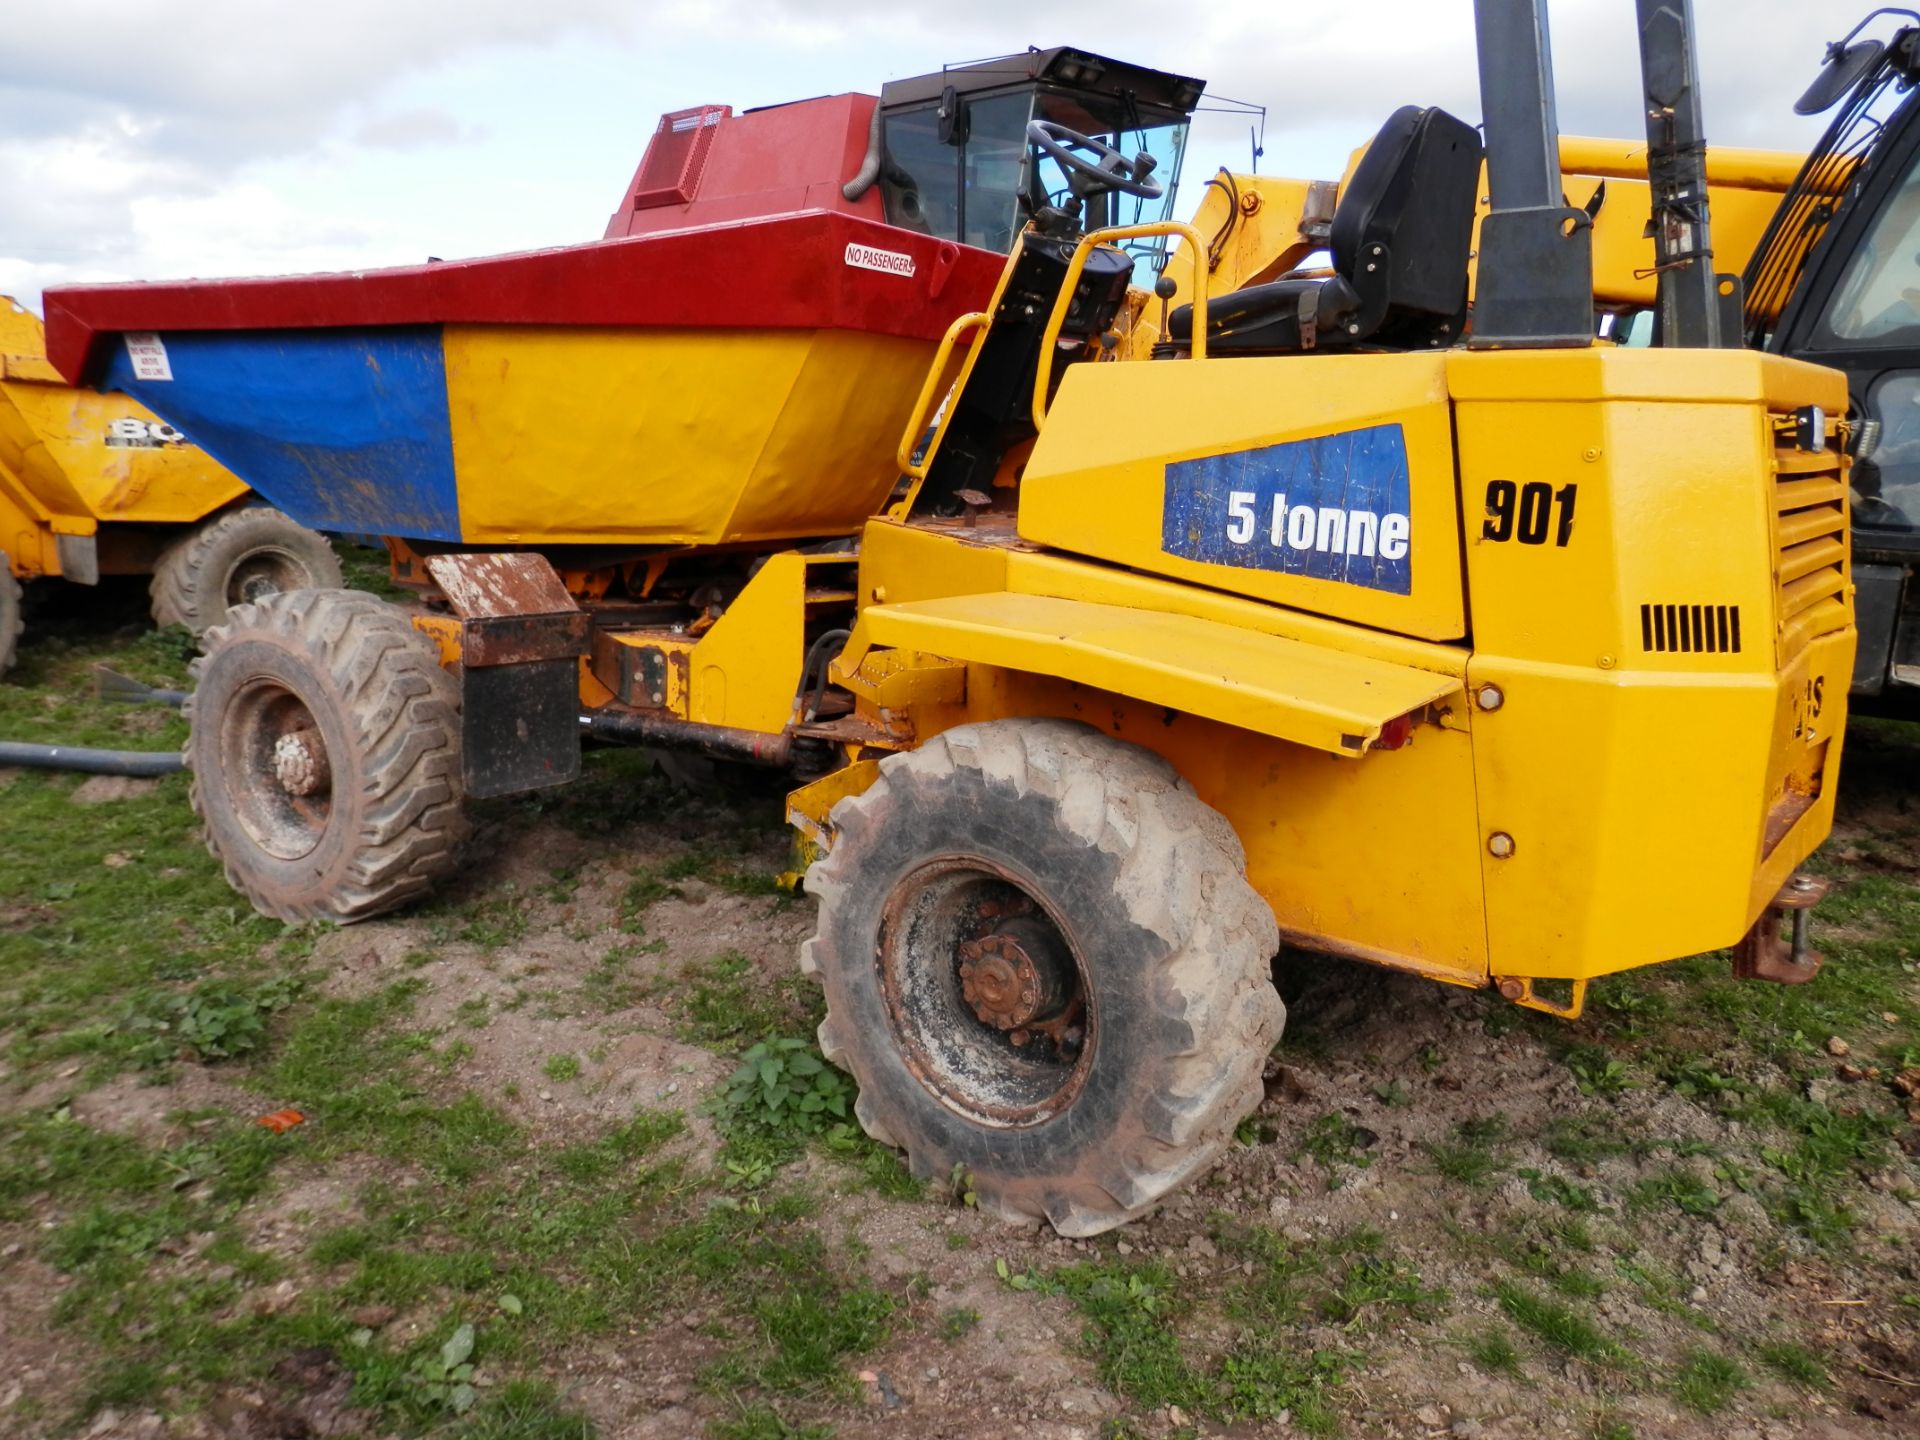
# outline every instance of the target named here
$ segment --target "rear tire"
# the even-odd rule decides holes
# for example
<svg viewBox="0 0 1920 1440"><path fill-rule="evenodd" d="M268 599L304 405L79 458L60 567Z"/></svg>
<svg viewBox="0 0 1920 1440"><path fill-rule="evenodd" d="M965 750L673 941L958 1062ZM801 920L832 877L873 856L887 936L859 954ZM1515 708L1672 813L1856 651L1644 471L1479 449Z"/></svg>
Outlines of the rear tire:
<svg viewBox="0 0 1920 1440"><path fill-rule="evenodd" d="M9 558L4 551L0 551L0 676L8 671L16 658L18 641L23 629L23 593L21 585L11 571Z"/></svg>
<svg viewBox="0 0 1920 1440"><path fill-rule="evenodd" d="M872 787L834 807L834 848L806 876L820 906L817 934L802 947L802 968L822 980L828 1008L818 1036L825 1055L859 1081L857 1115L870 1136L904 1149L917 1177L945 1179L964 1169L982 1208L1013 1222L1049 1221L1062 1235L1090 1236L1137 1217L1212 1162L1262 1097L1261 1070L1285 1020L1270 976L1279 933L1271 910L1245 879L1243 850L1231 828L1160 757L1070 721L1010 720L960 727L884 762Z"/></svg>
<svg viewBox="0 0 1920 1440"><path fill-rule="evenodd" d="M221 620L231 606L262 601L276 594L303 589L339 589L344 583L339 561L327 539L268 506L244 506L207 519L168 546L157 563L151 583L151 611L157 625L180 624L199 636Z"/></svg>
<svg viewBox="0 0 1920 1440"><path fill-rule="evenodd" d="M191 667L198 684L186 704L192 805L231 885L263 913L290 922L324 919L347 923L370 918L416 899L454 870L466 831L461 776L459 693L453 678L439 666L437 646L392 605L360 591L301 590L235 608L205 636L206 654Z"/></svg>

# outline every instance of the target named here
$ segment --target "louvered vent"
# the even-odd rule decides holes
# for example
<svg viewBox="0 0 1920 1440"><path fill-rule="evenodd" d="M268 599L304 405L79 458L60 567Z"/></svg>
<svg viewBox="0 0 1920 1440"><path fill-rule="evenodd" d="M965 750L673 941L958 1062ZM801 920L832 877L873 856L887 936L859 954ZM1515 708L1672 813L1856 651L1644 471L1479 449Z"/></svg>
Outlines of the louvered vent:
<svg viewBox="0 0 1920 1440"><path fill-rule="evenodd" d="M1824 451L1809 453L1791 443L1791 417L1774 417L1782 427L1781 442L1775 449L1774 481L1778 642L1777 663L1783 668L1817 636L1845 627L1851 617L1847 597L1847 514L1838 435L1832 435Z"/></svg>
<svg viewBox="0 0 1920 1440"><path fill-rule="evenodd" d="M1643 604L1640 608L1643 649L1648 652L1673 653L1739 653L1742 649L1740 608L1736 605L1694 604Z"/></svg>
<svg viewBox="0 0 1920 1440"><path fill-rule="evenodd" d="M637 210L690 203L695 197L718 124L732 114L730 106L702 106L663 115L640 164L630 208Z"/></svg>

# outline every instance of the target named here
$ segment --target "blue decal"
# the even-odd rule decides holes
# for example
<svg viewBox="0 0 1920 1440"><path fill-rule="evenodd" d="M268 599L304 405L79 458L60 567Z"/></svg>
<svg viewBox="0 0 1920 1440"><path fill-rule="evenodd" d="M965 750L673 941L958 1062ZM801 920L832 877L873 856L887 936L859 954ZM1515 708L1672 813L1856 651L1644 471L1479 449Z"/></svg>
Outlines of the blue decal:
<svg viewBox="0 0 1920 1440"><path fill-rule="evenodd" d="M101 388L126 391L184 433L275 506L310 528L453 541L462 539L439 327L410 327L169 332L162 335L172 380L136 379L123 345L116 343Z"/></svg>
<svg viewBox="0 0 1920 1440"><path fill-rule="evenodd" d="M1309 576L1402 595L1411 593L1411 529L1409 468L1401 425L1386 424L1169 464L1166 468L1162 547L1167 554L1207 563Z"/></svg>

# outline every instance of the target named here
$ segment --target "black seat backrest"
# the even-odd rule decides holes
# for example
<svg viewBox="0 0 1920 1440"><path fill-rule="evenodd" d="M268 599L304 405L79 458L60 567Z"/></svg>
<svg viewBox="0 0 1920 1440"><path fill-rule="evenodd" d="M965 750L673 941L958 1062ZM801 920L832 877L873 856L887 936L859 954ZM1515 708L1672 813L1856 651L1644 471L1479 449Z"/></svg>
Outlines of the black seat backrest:
<svg viewBox="0 0 1920 1440"><path fill-rule="evenodd" d="M1385 122L1344 188L1331 225L1330 247L1334 268L1363 297L1364 330L1384 343L1394 343L1387 332L1409 321L1419 323L1463 312L1482 149L1477 130L1441 109L1404 106Z"/></svg>
<svg viewBox="0 0 1920 1440"><path fill-rule="evenodd" d="M1297 275L1216 297L1209 309L1209 344L1223 353L1267 354L1359 345L1412 348L1448 345L1459 339L1466 311L1470 254L1483 148L1477 130L1440 109L1404 106L1388 118L1344 185L1329 231L1334 275ZM1173 347L1185 344L1191 332L1191 305L1182 305L1169 315L1168 338Z"/></svg>
<svg viewBox="0 0 1920 1440"><path fill-rule="evenodd" d="M1482 153L1478 131L1441 109L1406 106L1396 111L1381 128L1342 189L1328 238L1334 275L1294 275L1215 297L1209 311L1209 345L1221 353L1270 354L1361 345L1389 348L1428 348L1458 341L1467 308L1468 271ZM1182 305L1168 316L1169 346L1184 346L1191 332L1191 305Z"/></svg>

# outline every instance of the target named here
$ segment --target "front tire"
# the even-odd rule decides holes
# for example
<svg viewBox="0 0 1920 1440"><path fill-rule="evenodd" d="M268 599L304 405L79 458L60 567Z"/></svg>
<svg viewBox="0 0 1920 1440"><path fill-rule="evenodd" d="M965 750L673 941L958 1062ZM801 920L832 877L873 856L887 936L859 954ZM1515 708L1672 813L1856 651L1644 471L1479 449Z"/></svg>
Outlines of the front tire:
<svg viewBox="0 0 1920 1440"><path fill-rule="evenodd" d="M371 918L419 897L454 869L464 835L458 687L439 664L436 645L393 606L361 591L304 590L237 607L205 636L206 654L192 666L197 685L185 708L192 728L186 750L193 807L204 823L208 849L224 864L228 881L263 913L290 922L323 919L346 923Z"/></svg>
<svg viewBox="0 0 1920 1440"><path fill-rule="evenodd" d="M171 544L161 555L151 581L151 609L156 625L181 624L198 637L222 620L232 606L263 601L274 595L304 589L339 589L344 583L339 561L327 539L273 508L253 504L228 511L204 521Z"/></svg>
<svg viewBox="0 0 1920 1440"><path fill-rule="evenodd" d="M870 1136L906 1150L913 1173L926 1180L965 1170L981 1207L1013 1222L1049 1221L1062 1235L1090 1236L1137 1217L1215 1160L1262 1095L1261 1068L1285 1021L1269 970L1279 937L1272 911L1245 879L1243 851L1231 828L1160 757L1071 721L1011 720L961 727L884 762L872 787L834 807L835 845L806 878L820 905L817 934L803 948L801 965L823 982L828 1012L818 1034L824 1054L859 1081L858 1116Z"/></svg>

